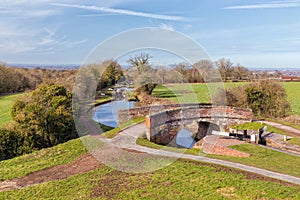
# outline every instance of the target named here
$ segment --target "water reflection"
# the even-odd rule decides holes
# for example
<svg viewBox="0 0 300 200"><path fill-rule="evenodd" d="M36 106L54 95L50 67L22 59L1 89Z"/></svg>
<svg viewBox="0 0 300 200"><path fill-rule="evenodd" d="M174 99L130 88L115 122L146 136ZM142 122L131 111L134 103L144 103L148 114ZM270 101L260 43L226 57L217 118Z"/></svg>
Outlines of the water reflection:
<svg viewBox="0 0 300 200"><path fill-rule="evenodd" d="M192 148L196 142L195 141L192 137L192 133L189 131L185 129L181 129L178 133L176 137L176 144L182 147L187 148Z"/></svg>
<svg viewBox="0 0 300 200"><path fill-rule="evenodd" d="M118 110L121 109L126 109L133 108L135 102L131 101L121 100L116 100L118 101L113 101L109 103L106 103L102 105L96 107L96 109L93 119L99 123L106 125L106 126L117 127L118 123Z"/></svg>

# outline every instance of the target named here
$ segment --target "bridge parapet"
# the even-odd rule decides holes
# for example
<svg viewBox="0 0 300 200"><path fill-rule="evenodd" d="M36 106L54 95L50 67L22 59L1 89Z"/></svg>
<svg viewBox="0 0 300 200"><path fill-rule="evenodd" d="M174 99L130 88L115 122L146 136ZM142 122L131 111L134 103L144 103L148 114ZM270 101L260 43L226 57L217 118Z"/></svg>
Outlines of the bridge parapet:
<svg viewBox="0 0 300 200"><path fill-rule="evenodd" d="M146 116L146 133L148 140L160 144L164 144L164 145L172 143L173 140L177 134L179 129L182 128L193 125L192 132L201 132L201 136L194 136L200 139L206 135L206 132L212 131L212 126L208 125L200 125L200 123L207 122L212 123L214 127L218 126L218 129L222 131L235 124L239 124L252 121L252 113L251 109L245 109L226 106L199 105L190 107L177 108ZM205 127L207 126L205 131L198 130Z"/></svg>

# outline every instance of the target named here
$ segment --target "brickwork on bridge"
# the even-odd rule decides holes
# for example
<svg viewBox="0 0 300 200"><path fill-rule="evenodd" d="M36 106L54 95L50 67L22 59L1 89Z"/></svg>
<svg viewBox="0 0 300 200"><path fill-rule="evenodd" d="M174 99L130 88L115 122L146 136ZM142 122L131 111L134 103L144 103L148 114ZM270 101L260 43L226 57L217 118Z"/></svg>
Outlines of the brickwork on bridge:
<svg viewBox="0 0 300 200"><path fill-rule="evenodd" d="M174 143L174 139L180 129L184 128L190 130L198 140L202 139L207 134L203 134L203 131L199 130L203 122L210 122L207 124L212 124L204 131L210 134L211 129L216 130L216 128L223 131L235 124L240 124L252 121L252 111L249 109L244 109L225 106L197 105L199 106L177 108L169 110L164 111L156 114L146 116L146 133L148 140L156 143L165 145ZM199 136L200 131L201 135Z"/></svg>
<svg viewBox="0 0 300 200"><path fill-rule="evenodd" d="M133 119L150 115L164 111L178 108L189 107L197 107L208 106L212 104L204 104L190 103L188 104L173 104L157 105L153 105L149 106L139 107L128 109L120 109L118 112L118 125L123 124L123 123Z"/></svg>
<svg viewBox="0 0 300 200"><path fill-rule="evenodd" d="M121 124L132 119L146 116L146 130L147 138L151 141L160 144L167 144L174 143L174 139L180 129L184 128L192 132L195 139L199 140L207 134L211 133L212 130L219 130L223 131L234 124L239 124L251 121L252 119L252 110L225 106L213 106L210 104L168 104L166 105L156 105L119 110L118 113L118 123Z"/></svg>

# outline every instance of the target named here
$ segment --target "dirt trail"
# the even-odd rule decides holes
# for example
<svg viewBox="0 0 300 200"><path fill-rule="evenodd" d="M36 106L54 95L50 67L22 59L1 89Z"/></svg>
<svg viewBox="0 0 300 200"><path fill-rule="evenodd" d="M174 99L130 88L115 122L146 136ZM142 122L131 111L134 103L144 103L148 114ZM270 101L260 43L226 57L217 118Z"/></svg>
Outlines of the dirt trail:
<svg viewBox="0 0 300 200"><path fill-rule="evenodd" d="M98 160L95 159L92 155L88 154L87 154L80 157L76 160L69 164L66 164L60 165L34 172L23 177L18 178L10 180L0 182L0 192L3 191L17 189L42 183L52 181L64 179L76 174L81 174L98 168L101 164Z"/></svg>

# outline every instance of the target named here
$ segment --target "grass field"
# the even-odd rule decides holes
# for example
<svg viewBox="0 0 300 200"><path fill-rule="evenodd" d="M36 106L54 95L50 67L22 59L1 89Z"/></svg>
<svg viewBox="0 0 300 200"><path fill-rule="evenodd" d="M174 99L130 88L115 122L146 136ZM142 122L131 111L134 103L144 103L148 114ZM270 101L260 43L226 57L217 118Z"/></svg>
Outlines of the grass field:
<svg viewBox="0 0 300 200"><path fill-rule="evenodd" d="M116 171L103 165L96 170L86 173L72 176L64 180L54 181L41 184L22 189L10 191L0 192L0 199L97 199L210 199L214 200L223 199L300 199L299 187L295 186L286 186L276 183L263 180L259 180L238 171L215 165L209 165L199 162L195 162L183 160L179 160L164 168L150 173L132 174ZM30 168L30 162L24 162L24 168ZM36 154L35 156L43 157L43 155Z"/></svg>
<svg viewBox="0 0 300 200"><path fill-rule="evenodd" d="M165 98L172 100L176 102L185 103L201 102L205 103L209 103L211 100L209 89L210 87L213 94L214 89L221 84L207 83L209 84L174 84L162 86L158 86L153 92L153 95L158 97ZM292 110L291 114L300 115L300 82L284 82L283 85L287 93L287 98L291 105ZM224 83L224 87L227 88L233 87L237 87L246 83Z"/></svg>
<svg viewBox="0 0 300 200"><path fill-rule="evenodd" d="M142 138L138 138L136 142L139 145L156 149L162 149L168 151L182 153L193 155L199 155L203 152L199 149L193 148L178 148L166 146L157 144L149 141L149 140Z"/></svg>
<svg viewBox="0 0 300 200"><path fill-rule="evenodd" d="M10 113L12 104L16 98L23 94L12 94L14 95L0 96L0 127L4 125L7 121L8 122L12 120Z"/></svg>
<svg viewBox="0 0 300 200"><path fill-rule="evenodd" d="M247 144L241 144L243 145L239 145L231 147L231 148L244 152L249 153L252 155L250 157L246 158L230 157L226 156L212 155L208 155L208 157L231 161L240 163L261 168L283 173L295 176L300 177L300 172L299 168L300 164L300 157L290 155L279 152L261 147L255 145Z"/></svg>
<svg viewBox="0 0 300 200"><path fill-rule="evenodd" d="M300 157L293 156L275 151L268 149L263 148L255 145L247 144L242 145L234 146L232 148L251 154L250 158L243 158L222 156L212 155L207 155L208 157L221 159L223 160L227 160L257 167L269 170L300 177L300 172L298 167L300 164ZM148 147L158 149L163 149L167 151L177 152L189 154L194 155L198 155L202 154L204 155L200 149L183 149L168 147L150 142L145 139L138 139L137 144Z"/></svg>

